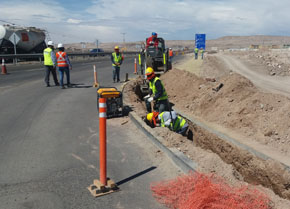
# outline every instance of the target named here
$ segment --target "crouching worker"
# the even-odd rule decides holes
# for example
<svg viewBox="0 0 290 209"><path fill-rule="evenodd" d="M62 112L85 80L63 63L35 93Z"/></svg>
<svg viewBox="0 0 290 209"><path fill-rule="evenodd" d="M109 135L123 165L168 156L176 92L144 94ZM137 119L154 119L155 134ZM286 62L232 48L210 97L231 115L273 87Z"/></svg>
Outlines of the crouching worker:
<svg viewBox="0 0 290 209"><path fill-rule="evenodd" d="M159 126L164 127L168 127L170 130L182 135L185 136L188 129L188 124L185 119L180 116L178 116L174 111L168 112L170 111L166 111L159 114L158 112L154 112L147 114L146 119L147 124L149 124L152 128L155 127Z"/></svg>
<svg viewBox="0 0 290 209"><path fill-rule="evenodd" d="M146 70L147 81L148 79L149 81L150 94L144 97L144 98L146 105L147 112L158 111L158 112L169 111L169 104L168 97L163 84L159 78L155 75L153 68L149 67ZM154 110L151 109L151 102L153 102L154 100L154 106L153 108Z"/></svg>

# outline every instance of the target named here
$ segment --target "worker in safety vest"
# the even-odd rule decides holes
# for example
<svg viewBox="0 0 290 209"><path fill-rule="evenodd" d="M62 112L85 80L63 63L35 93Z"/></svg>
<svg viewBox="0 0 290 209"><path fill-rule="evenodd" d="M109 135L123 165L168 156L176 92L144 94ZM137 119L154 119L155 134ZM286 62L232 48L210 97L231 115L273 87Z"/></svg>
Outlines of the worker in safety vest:
<svg viewBox="0 0 290 209"><path fill-rule="evenodd" d="M155 75L153 68L149 67L148 67L145 74L147 78L149 81L150 94L149 94L146 96L144 98L146 104L147 112L152 112L151 107L151 102L154 101L154 106L153 108L154 110L159 112L168 111L170 110L169 104L168 97L163 84L159 78Z"/></svg>
<svg viewBox="0 0 290 209"><path fill-rule="evenodd" d="M118 82L120 82L120 67L123 61L123 57L121 53L119 51L119 47L117 46L115 46L114 50L116 51L112 53L111 58L113 69L113 81L115 84L116 80Z"/></svg>
<svg viewBox="0 0 290 209"><path fill-rule="evenodd" d="M54 44L52 41L48 41L47 45L49 46L43 51L44 60L45 72L45 82L47 87L50 87L50 73L52 73L55 85L58 86L59 86L59 84L56 73L56 57L54 51Z"/></svg>
<svg viewBox="0 0 290 209"><path fill-rule="evenodd" d="M70 80L70 74L69 70L72 70L72 67L67 54L68 53L64 52L64 47L62 43L59 43L58 46L58 50L59 50L56 54L58 70L59 70L60 80L60 84L62 89L65 89L64 82L63 83L64 73L66 74L67 82L67 87L71 87Z"/></svg>
<svg viewBox="0 0 290 209"><path fill-rule="evenodd" d="M170 62L172 62L173 56L173 52L172 48L169 48L169 58Z"/></svg>
<svg viewBox="0 0 290 209"><path fill-rule="evenodd" d="M140 68L141 74L142 76L143 74L144 68L143 70L144 66L145 58L145 53L144 49L141 49L139 55L139 64Z"/></svg>
<svg viewBox="0 0 290 209"><path fill-rule="evenodd" d="M161 126L162 127L167 127L171 130L179 134L185 135L187 130L188 130L188 124L185 119L180 116L178 116L174 111L168 112L170 111L164 111L166 112L161 112L160 114L157 112L148 113L146 117L146 119L151 127Z"/></svg>
<svg viewBox="0 0 290 209"><path fill-rule="evenodd" d="M196 47L194 50L195 55L195 59L198 59L198 55L199 49Z"/></svg>
<svg viewBox="0 0 290 209"><path fill-rule="evenodd" d="M200 50L201 55L201 59L205 58L204 57L204 49L202 47Z"/></svg>

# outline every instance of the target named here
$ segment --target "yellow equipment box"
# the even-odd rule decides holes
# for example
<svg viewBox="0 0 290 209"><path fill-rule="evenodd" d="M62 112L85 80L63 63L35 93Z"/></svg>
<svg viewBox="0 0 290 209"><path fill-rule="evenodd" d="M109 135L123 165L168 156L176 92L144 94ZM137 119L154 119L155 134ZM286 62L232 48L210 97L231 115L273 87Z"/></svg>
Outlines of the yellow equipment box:
<svg viewBox="0 0 290 209"><path fill-rule="evenodd" d="M99 97L100 98L106 98L107 112L107 116L108 118L113 117L123 116L123 107L122 92L118 91L117 88L113 87L100 87L97 91L97 97L99 101ZM98 109L99 107L99 102L98 103Z"/></svg>

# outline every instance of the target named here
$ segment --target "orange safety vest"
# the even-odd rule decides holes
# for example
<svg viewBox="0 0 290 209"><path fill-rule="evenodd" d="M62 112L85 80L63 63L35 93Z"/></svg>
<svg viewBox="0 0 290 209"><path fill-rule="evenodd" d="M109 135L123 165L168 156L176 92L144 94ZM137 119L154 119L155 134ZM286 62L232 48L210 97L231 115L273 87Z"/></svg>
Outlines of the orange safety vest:
<svg viewBox="0 0 290 209"><path fill-rule="evenodd" d="M169 56L172 57L173 55L173 51L171 50L169 50Z"/></svg>
<svg viewBox="0 0 290 209"><path fill-rule="evenodd" d="M60 51L56 53L57 62L57 66L60 67L68 67L68 63L67 63L65 58L66 58L67 55L66 52L62 52Z"/></svg>

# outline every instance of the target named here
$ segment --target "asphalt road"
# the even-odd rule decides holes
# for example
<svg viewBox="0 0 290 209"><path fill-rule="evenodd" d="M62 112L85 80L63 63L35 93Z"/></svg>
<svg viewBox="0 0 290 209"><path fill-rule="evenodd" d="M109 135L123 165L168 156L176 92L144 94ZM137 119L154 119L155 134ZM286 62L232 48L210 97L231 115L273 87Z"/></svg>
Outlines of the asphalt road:
<svg viewBox="0 0 290 209"><path fill-rule="evenodd" d="M73 88L63 89L54 86L47 88L44 82L44 69L37 67L33 68L17 67L12 70L8 69L9 75L0 75L0 209L47 209L78 208L82 209L89 208L162 208L152 196L150 189L150 183L178 176L179 171L166 157L147 141L145 136L126 117L107 120L108 148L108 176L118 183L121 190L112 194L97 198L92 197L87 188L93 181L99 177L98 148L98 121L97 112L96 89L92 87L93 81L93 63L97 66L99 82L104 86L115 86L112 82L112 68L109 59L92 62L75 64L71 73L71 82L75 84ZM127 58L121 68L121 79L124 80L126 71L133 77L133 58ZM119 89L121 84L116 85Z"/></svg>

